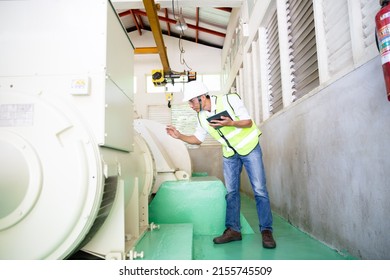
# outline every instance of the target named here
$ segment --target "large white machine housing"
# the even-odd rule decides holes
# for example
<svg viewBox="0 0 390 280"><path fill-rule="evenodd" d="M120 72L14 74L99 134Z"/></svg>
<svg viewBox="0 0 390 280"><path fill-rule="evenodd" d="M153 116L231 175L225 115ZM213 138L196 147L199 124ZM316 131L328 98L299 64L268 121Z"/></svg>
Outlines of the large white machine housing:
<svg viewBox="0 0 390 280"><path fill-rule="evenodd" d="M113 7L109 1L84 0L35 0L31 1L0 1L0 63L0 259L65 259L79 249L106 259L118 259L133 258L132 250L148 228L148 204L158 173L155 159L148 143L133 127L133 46L121 24ZM184 154L185 161L189 162L189 156Z"/></svg>

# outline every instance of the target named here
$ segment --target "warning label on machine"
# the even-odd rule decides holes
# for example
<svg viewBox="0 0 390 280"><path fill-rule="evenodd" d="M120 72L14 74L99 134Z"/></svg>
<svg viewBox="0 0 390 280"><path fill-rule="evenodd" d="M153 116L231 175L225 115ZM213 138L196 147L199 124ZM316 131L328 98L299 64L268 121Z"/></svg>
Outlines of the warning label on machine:
<svg viewBox="0 0 390 280"><path fill-rule="evenodd" d="M27 126L33 126L33 121L34 105L32 104L0 104L0 127Z"/></svg>

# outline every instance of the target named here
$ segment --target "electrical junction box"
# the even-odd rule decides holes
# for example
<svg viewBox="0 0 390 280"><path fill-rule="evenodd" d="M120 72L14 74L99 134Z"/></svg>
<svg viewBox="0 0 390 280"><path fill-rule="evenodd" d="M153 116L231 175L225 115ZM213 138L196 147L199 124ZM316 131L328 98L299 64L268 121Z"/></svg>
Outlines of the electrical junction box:
<svg viewBox="0 0 390 280"><path fill-rule="evenodd" d="M75 95L86 95L90 94L90 81L89 77L76 77L72 79L71 78L70 87L70 94Z"/></svg>

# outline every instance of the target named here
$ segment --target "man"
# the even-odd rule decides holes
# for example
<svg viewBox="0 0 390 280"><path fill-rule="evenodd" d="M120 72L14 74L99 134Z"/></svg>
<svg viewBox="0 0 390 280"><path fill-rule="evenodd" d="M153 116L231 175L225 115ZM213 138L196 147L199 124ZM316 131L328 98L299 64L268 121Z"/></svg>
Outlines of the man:
<svg viewBox="0 0 390 280"><path fill-rule="evenodd" d="M243 164L245 166L254 194L259 222L259 227L262 234L262 243L264 248L275 248L276 244L272 233L273 229L272 226L273 221L265 177L264 167L262 159L262 152L259 143L259 137L261 133L249 115L240 97L236 94L229 94L221 96L209 96L207 87L202 82L196 81L192 81L185 85L183 102L187 101L192 109L197 112L198 118L198 125L194 135L185 135L180 133L175 127L168 125L166 129L168 134L174 138L179 139L190 144L201 144L208 133L222 144L223 154L223 164L225 183L227 191L226 198L227 207L226 210L225 230L222 235L213 239L215 244L220 244L235 241L242 240L240 218L240 176ZM226 116L220 117L220 119L208 121L207 119L212 116L226 110L230 117Z"/></svg>

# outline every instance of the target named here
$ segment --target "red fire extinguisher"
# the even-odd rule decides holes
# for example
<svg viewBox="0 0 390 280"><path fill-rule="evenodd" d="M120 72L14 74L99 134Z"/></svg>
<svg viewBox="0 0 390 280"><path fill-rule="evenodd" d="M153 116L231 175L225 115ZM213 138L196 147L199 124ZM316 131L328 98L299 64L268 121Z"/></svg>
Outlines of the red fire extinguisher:
<svg viewBox="0 0 390 280"><path fill-rule="evenodd" d="M390 4L389 6L390 0L380 0L381 9L379 11L376 15L375 19L376 25L376 32L377 42L378 48L380 52L385 83L388 100L390 101Z"/></svg>

